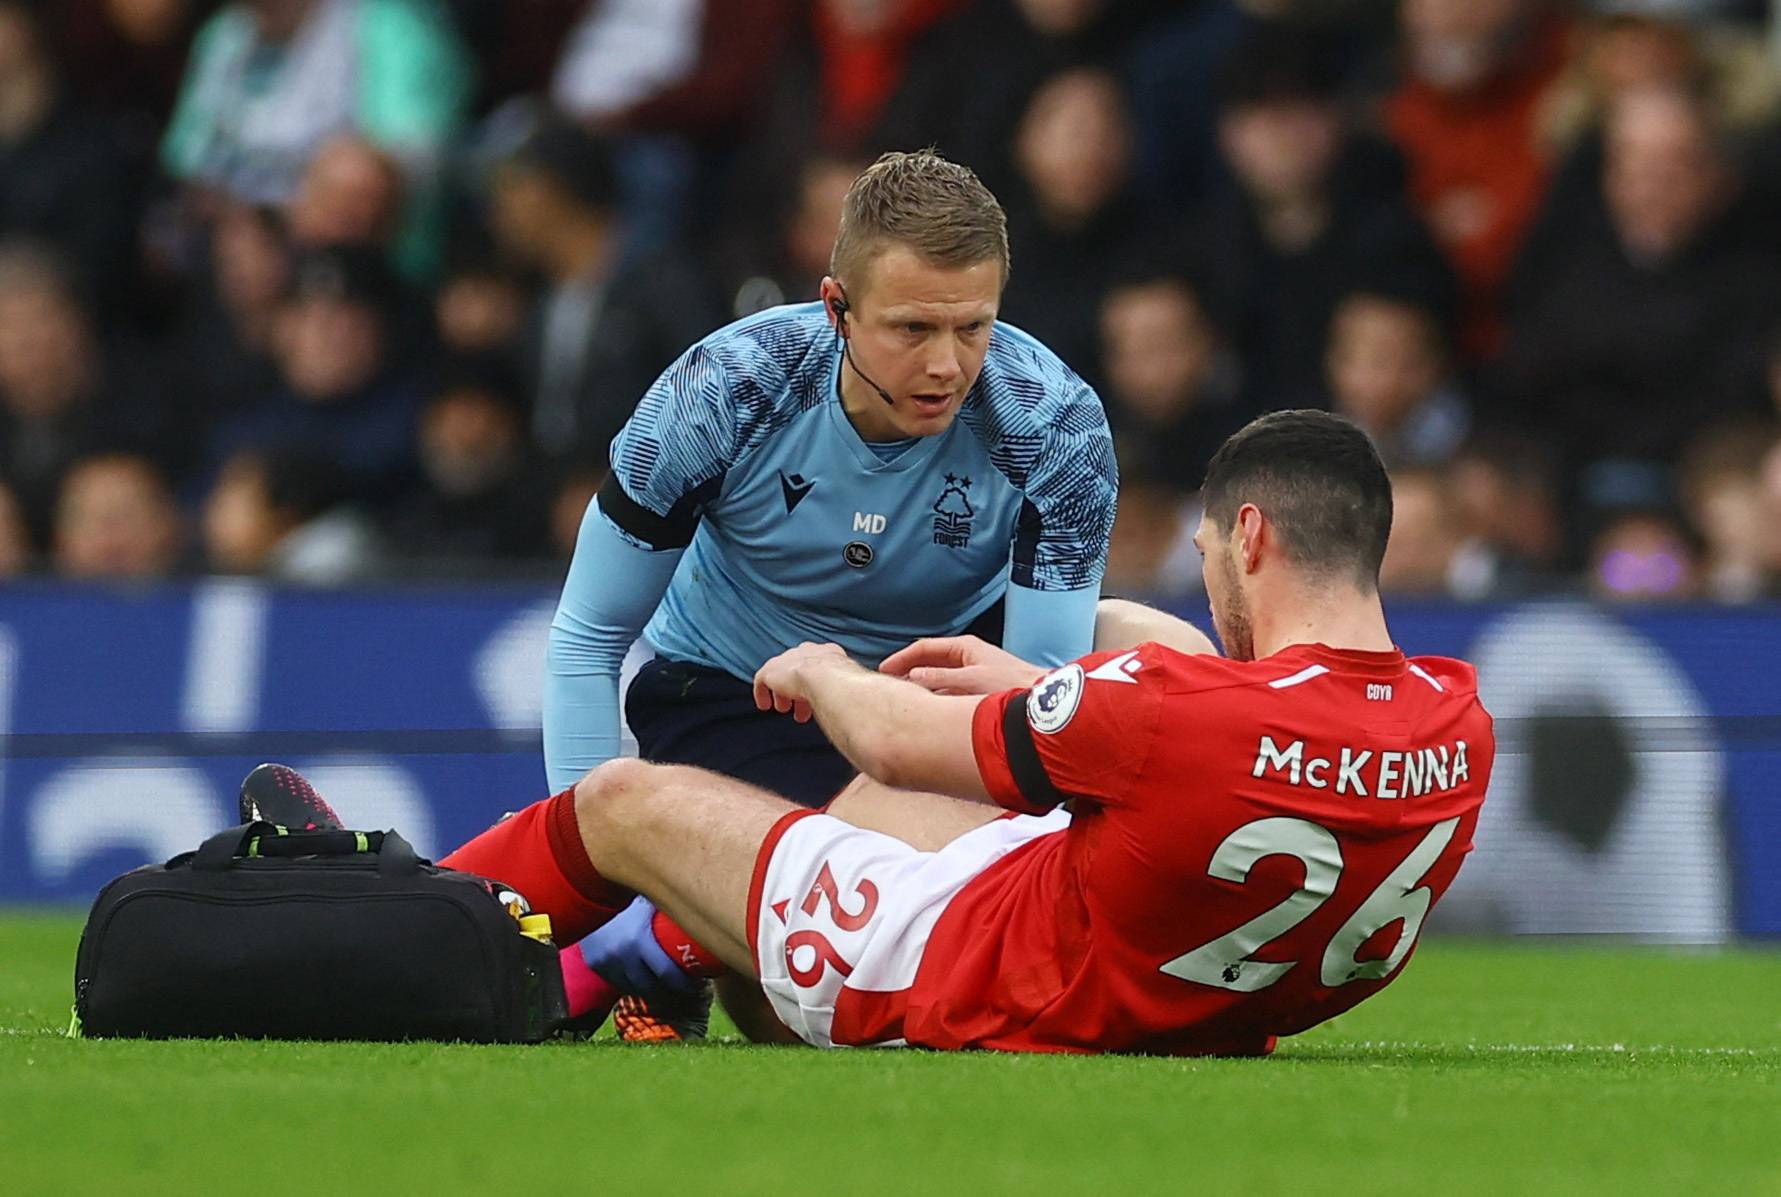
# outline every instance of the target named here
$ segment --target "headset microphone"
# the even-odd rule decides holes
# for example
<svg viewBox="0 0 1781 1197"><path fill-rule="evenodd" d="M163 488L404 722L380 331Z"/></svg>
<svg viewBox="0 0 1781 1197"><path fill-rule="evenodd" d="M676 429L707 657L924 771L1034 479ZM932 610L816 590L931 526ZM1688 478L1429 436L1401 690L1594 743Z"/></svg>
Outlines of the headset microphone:
<svg viewBox="0 0 1781 1197"><path fill-rule="evenodd" d="M847 314L850 309L848 302L844 298L836 297L830 301L831 310L835 314L837 335L842 342L844 359L857 375L872 388L887 406L895 406L892 396L861 370L851 357L850 346L850 337L844 330Z"/></svg>

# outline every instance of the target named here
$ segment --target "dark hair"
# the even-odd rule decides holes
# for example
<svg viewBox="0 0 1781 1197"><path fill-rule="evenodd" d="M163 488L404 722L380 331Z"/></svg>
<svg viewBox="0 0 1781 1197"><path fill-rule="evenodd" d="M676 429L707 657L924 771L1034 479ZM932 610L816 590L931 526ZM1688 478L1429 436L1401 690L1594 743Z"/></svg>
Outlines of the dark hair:
<svg viewBox="0 0 1781 1197"><path fill-rule="evenodd" d="M429 394L432 401L448 394L463 391L472 391L489 397L499 405L518 414L523 414L525 386L517 365L506 355L494 352L452 354L442 362L432 379Z"/></svg>
<svg viewBox="0 0 1781 1197"><path fill-rule="evenodd" d="M1380 222L1379 235L1342 280L1341 300L1357 294L1373 297L1401 307L1415 308L1427 317L1444 353L1453 352L1459 321L1460 298L1457 278L1433 240L1413 218L1405 214L1402 223Z"/></svg>
<svg viewBox="0 0 1781 1197"><path fill-rule="evenodd" d="M1276 26L1262 26L1252 31L1234 47L1215 76L1215 94L1222 109L1281 102L1332 103L1339 98L1342 82L1340 70L1328 49L1319 40L1302 31Z"/></svg>
<svg viewBox="0 0 1781 1197"><path fill-rule="evenodd" d="M294 260L287 289L290 298L295 300L316 299L365 305L385 314L397 305L401 297L401 284L381 251L363 246L342 245L317 247L299 253Z"/></svg>
<svg viewBox="0 0 1781 1197"><path fill-rule="evenodd" d="M1275 527L1288 560L1310 572L1347 575L1364 586L1375 588L1393 518L1390 480L1375 447L1365 433L1345 419L1318 410L1287 410L1262 415L1228 438L1210 463L1202 493L1206 514L1216 527L1228 533L1242 504L1256 504Z"/></svg>
<svg viewBox="0 0 1781 1197"><path fill-rule="evenodd" d="M1102 306L1117 293L1158 288L1165 288L1186 298L1202 321L1221 339L1225 337L1228 324L1225 311L1219 307L1206 282L1185 266L1162 259L1156 259L1146 263L1133 258L1115 264L1099 293Z"/></svg>
<svg viewBox="0 0 1781 1197"><path fill-rule="evenodd" d="M551 116L544 119L507 159L508 165L547 176L583 207L603 212L618 208L622 195L619 174L610 143L605 139L562 117Z"/></svg>

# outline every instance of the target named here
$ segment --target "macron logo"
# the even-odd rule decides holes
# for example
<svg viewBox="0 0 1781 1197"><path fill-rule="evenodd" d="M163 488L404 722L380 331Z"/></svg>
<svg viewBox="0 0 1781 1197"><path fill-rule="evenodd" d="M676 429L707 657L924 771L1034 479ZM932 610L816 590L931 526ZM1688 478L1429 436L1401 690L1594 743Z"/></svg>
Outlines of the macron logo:
<svg viewBox="0 0 1781 1197"><path fill-rule="evenodd" d="M789 475L782 470L779 474L787 513L791 513L810 491L814 485L814 480L807 481L799 474L794 473Z"/></svg>

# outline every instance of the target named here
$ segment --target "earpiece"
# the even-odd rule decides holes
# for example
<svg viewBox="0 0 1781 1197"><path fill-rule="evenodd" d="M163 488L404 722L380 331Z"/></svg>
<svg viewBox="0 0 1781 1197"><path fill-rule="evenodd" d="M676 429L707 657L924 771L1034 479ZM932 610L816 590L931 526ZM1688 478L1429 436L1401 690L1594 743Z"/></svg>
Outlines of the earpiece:
<svg viewBox="0 0 1781 1197"><path fill-rule="evenodd" d="M842 344L843 356L846 363L879 397L888 406L894 406L892 395L864 373L853 360L851 354L850 338L845 329L846 316L850 309L848 301L842 296L837 296L830 299L829 306L836 320L836 334Z"/></svg>

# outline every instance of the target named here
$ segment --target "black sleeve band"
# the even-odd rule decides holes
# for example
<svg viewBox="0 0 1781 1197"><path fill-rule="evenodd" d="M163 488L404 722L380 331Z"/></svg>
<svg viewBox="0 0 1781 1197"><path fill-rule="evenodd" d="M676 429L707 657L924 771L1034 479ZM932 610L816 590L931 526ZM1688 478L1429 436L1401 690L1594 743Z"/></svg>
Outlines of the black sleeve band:
<svg viewBox="0 0 1781 1197"><path fill-rule="evenodd" d="M1023 496L1020 510L1017 517L1015 535L1011 555L1011 583L1033 590L1040 539L1045 524L1036 504Z"/></svg>
<svg viewBox="0 0 1781 1197"><path fill-rule="evenodd" d="M1010 771L1021 795L1036 808L1052 808L1064 803L1069 797L1054 785L1041 760L1027 716L1028 693L1023 692L1011 699L1005 708L1003 719L1004 742Z"/></svg>
<svg viewBox="0 0 1781 1197"><path fill-rule="evenodd" d="M623 489L615 472L608 475L598 494L599 509L621 530L655 549L679 549L690 544L705 505L721 489L723 474L703 483L679 499L665 516L657 515L632 499Z"/></svg>

